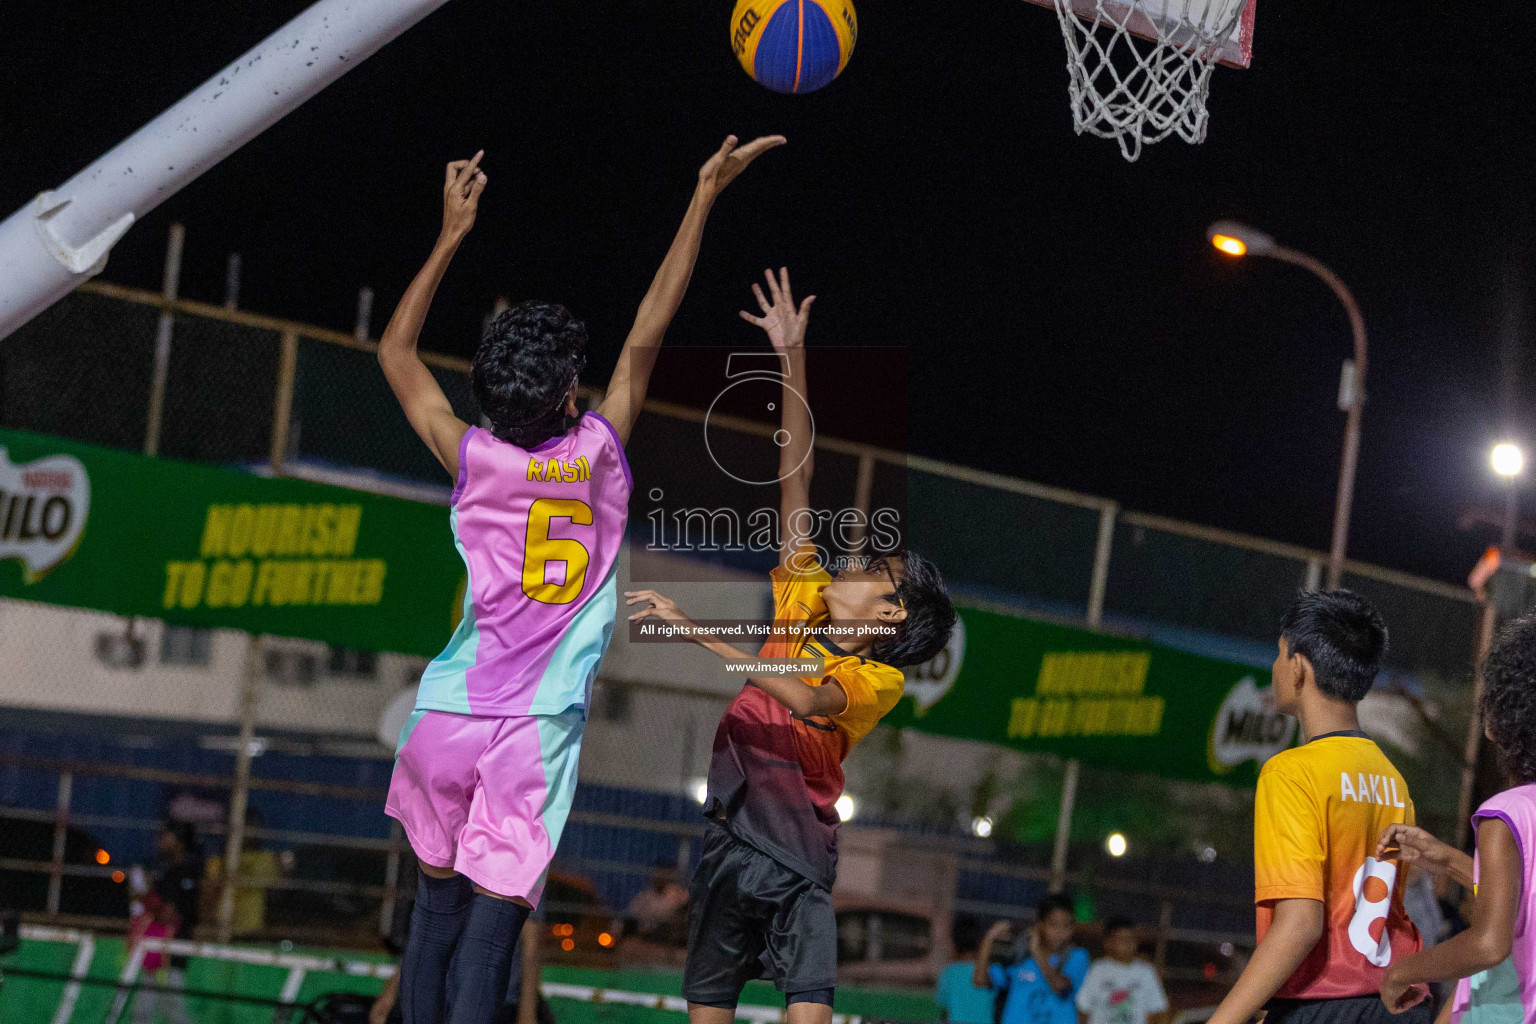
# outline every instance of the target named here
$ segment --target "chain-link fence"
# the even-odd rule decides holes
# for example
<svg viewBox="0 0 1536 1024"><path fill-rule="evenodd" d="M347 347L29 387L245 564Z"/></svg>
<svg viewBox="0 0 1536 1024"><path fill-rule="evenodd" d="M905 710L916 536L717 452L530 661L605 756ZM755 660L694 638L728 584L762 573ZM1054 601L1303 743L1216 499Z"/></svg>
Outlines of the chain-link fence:
<svg viewBox="0 0 1536 1024"><path fill-rule="evenodd" d="M420 675L421 659L295 640L196 629L0 600L0 666L24 683L0 733L0 902L53 921L117 919L126 913L132 865L150 863L165 818L196 821L200 852L219 868L233 791L247 789L250 803L230 930L254 938L370 944L390 929L413 876L408 848L381 810L391 762L373 733L387 705ZM93 282L0 343L0 425L131 451L331 482L445 503L449 486L391 398L369 343L339 332ZM1297 588L1317 580L1323 554L1120 509L1112 502L877 448L818 438L817 502L829 507L904 507L910 542L932 556L963 598L1083 621L1256 662ZM707 767L710 739L727 695L679 688L670 678L603 678L586 740L582 782L550 891L555 956L610 958L631 898L697 858L700 825L692 791ZM957 743L902 760L901 740L879 732L857 751L848 772L868 796L858 824L893 835L895 847L944 848L956 858L953 901L929 937L933 949L948 948L948 917L1025 917L1048 883L1049 840L983 840L969 833L970 819L1001 793L1036 795L1035 817L1054 826L1060 769L1051 761ZM1252 924L1247 885L1246 811L1236 802L1226 834L1106 862L1092 842L1075 847L1073 883L1104 911L1155 919L1162 954L1183 941L1203 974L1209 949L1240 943ZM1469 591L1351 562L1345 581L1379 605L1394 629L1393 671L1464 681L1472 659L1477 608ZM728 493L672 455L684 444L696 446L702 413L657 405L637 426L629 449L638 489L659 510L759 504L762 489ZM433 371L462 418L478 421L464 361L431 356ZM253 741L240 746L242 680L256 677L261 691ZM745 445L752 431L728 427L712 443ZM241 786L240 750L249 755L250 784Z"/></svg>

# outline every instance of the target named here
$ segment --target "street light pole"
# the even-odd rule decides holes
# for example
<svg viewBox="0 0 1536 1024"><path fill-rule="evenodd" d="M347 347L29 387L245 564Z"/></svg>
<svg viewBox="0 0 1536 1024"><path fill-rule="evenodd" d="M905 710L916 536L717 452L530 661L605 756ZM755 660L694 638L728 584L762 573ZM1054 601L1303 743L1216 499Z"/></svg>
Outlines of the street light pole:
<svg viewBox="0 0 1536 1024"><path fill-rule="evenodd" d="M1498 627L1498 611L1491 593L1485 585L1475 653L1471 711L1461 773L1456 824L1456 847L1465 850L1470 836L1470 821L1475 795L1477 770L1483 737L1482 705L1485 688L1484 662ZM1494 447L1492 459L1493 470L1505 481L1506 494L1499 549L1500 556L1513 551L1518 531L1518 479L1524 464L1524 457L1516 445L1505 442Z"/></svg>
<svg viewBox="0 0 1536 1024"><path fill-rule="evenodd" d="M1347 415L1326 577L1327 589L1340 587L1347 544L1358 458L1367 366L1367 336L1363 317L1351 292L1341 279L1322 262L1307 254L1276 243L1271 236L1234 221L1220 221L1210 226L1208 237L1219 250L1234 256L1250 254L1268 256L1306 269L1322 280L1341 302L1349 319L1353 337L1353 361L1344 367L1340 390L1340 403Z"/></svg>

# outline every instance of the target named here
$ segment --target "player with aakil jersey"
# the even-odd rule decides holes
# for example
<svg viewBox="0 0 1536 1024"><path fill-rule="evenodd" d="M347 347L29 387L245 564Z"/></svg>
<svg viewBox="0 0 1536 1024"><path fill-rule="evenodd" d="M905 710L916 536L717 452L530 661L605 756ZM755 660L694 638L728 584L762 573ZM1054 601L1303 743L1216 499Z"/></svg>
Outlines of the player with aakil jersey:
<svg viewBox="0 0 1536 1024"><path fill-rule="evenodd" d="M1242 975L1210 1019L1213 1024L1246 1024L1259 1009L1267 1009L1266 1024L1355 1024L1392 1020L1426 1024L1432 1017L1421 986L1403 1016L1390 1015L1378 997L1386 970L1395 960L1420 950L1420 939L1402 904L1404 883L1395 860L1377 858L1377 839L1390 825L1415 822L1407 785L1381 749L1361 731L1356 707L1372 686L1386 649L1387 631L1376 609L1351 591L1301 594L1284 617L1272 679L1276 710L1299 718L1305 742L1270 759L1260 772L1255 799L1255 893L1259 944Z"/></svg>
<svg viewBox="0 0 1536 1024"><path fill-rule="evenodd" d="M385 375L412 426L455 481L448 520L467 571L462 618L447 646L422 676L414 712L402 731L385 811L401 822L421 866L410 935L401 966L400 1001L405 1024L491 1024L503 1001L517 935L538 900L572 802L590 687L611 635L617 607L615 571L632 483L623 447L642 405L659 346L688 286L709 210L720 191L762 152L785 141L775 135L739 148L731 136L703 167L685 218L637 313L606 394L596 411L579 415L575 402L587 344L586 328L559 305L525 301L491 320L473 360L472 385L489 430L459 420L416 347L433 294L457 248L472 227L487 178L479 166L483 154L447 165L441 233L430 257L404 294L379 344L379 358Z"/></svg>

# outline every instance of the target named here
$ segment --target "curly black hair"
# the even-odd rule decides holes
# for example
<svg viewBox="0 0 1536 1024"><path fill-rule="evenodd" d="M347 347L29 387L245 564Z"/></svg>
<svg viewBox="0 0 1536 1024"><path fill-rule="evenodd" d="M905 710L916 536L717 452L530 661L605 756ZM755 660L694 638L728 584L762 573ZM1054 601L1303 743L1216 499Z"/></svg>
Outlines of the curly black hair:
<svg viewBox="0 0 1536 1024"><path fill-rule="evenodd" d="M535 446L563 431L565 398L584 367L588 337L585 325L558 304L529 301L514 305L496 315L488 325L472 362L471 381L474 395L496 438L525 448Z"/></svg>
<svg viewBox="0 0 1536 1024"><path fill-rule="evenodd" d="M1536 782L1536 615L1528 615L1510 623L1500 632L1485 658L1483 668L1485 688L1482 703L1482 712L1489 736L1499 751L1506 771L1522 784Z"/></svg>
<svg viewBox="0 0 1536 1024"><path fill-rule="evenodd" d="M956 613L943 579L935 565L917 552L905 551L898 554L902 561L902 580L893 595L907 611L907 617L897 625L894 637L878 639L872 646L871 655L875 660L897 668L926 662L938 654L949 640L956 618Z"/></svg>
<svg viewBox="0 0 1536 1024"><path fill-rule="evenodd" d="M1348 589L1336 589L1330 592L1301 592L1282 619L1280 636L1285 639L1291 653L1303 655L1311 663L1318 689L1328 697L1357 703L1369 692L1378 673L1387 648L1388 636L1384 620L1368 601Z"/></svg>

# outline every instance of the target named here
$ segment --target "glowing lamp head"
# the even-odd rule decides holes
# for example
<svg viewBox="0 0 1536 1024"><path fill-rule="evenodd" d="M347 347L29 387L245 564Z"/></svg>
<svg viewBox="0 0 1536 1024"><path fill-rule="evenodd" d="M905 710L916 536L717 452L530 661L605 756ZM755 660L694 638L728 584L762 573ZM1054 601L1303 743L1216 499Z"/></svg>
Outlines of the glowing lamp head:
<svg viewBox="0 0 1536 1024"><path fill-rule="evenodd" d="M1118 833L1114 833L1109 836L1106 841L1106 850L1111 856L1116 858L1124 856L1128 849L1128 845L1125 835Z"/></svg>
<svg viewBox="0 0 1536 1024"><path fill-rule="evenodd" d="M1247 252L1247 245L1240 239L1230 236L1215 233L1210 239L1213 246L1220 251L1234 257L1243 257Z"/></svg>
<svg viewBox="0 0 1536 1024"><path fill-rule="evenodd" d="M1241 257L1248 254L1263 255L1273 251L1276 243L1271 236L1243 223L1231 220L1221 220L1212 224L1207 230L1207 238L1217 250L1234 257Z"/></svg>
<svg viewBox="0 0 1536 1024"><path fill-rule="evenodd" d="M693 782L690 788L691 794L697 803L702 805L706 803L708 798L708 784L706 779L698 779Z"/></svg>
<svg viewBox="0 0 1536 1024"><path fill-rule="evenodd" d="M987 816L981 816L973 819L971 823L971 830L974 835L979 838L988 838L992 834L994 824L991 818Z"/></svg>
<svg viewBox="0 0 1536 1024"><path fill-rule="evenodd" d="M845 822L853 819L856 813L856 804L853 798L848 794L844 793L835 801L835 808L841 820Z"/></svg>
<svg viewBox="0 0 1536 1024"><path fill-rule="evenodd" d="M1524 465L1524 455L1520 448L1512 443L1505 442L1495 445L1491 452L1490 461L1494 472L1503 477L1512 477L1521 473Z"/></svg>

